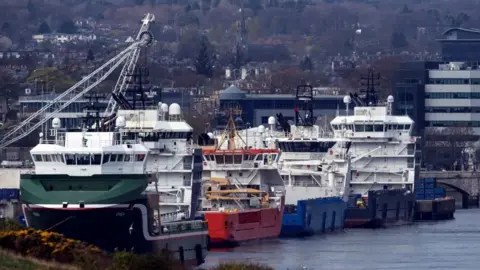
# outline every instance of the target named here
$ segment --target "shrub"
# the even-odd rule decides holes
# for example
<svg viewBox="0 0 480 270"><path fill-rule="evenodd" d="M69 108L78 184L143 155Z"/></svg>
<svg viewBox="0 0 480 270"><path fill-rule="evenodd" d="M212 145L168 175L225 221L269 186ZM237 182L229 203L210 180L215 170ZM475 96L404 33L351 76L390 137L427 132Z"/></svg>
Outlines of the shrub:
<svg viewBox="0 0 480 270"><path fill-rule="evenodd" d="M0 231L16 231L25 229L25 227L20 223L15 220L11 219L0 219Z"/></svg>

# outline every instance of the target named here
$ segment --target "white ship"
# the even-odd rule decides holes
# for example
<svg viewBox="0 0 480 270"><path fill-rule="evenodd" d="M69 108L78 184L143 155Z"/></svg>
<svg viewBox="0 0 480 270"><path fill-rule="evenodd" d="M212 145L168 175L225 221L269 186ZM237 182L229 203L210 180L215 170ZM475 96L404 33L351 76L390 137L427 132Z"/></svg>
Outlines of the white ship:
<svg viewBox="0 0 480 270"><path fill-rule="evenodd" d="M338 116L331 121L335 138L345 138L351 141L350 152L352 156L352 171L350 204L347 213L346 227L367 226L375 227L396 224L411 223L413 219L414 195L412 191L415 179L418 175L416 137L412 136L413 120L407 115L402 116L392 115L392 104L394 100L392 96L388 97L387 104L378 106L368 101L363 101L353 96L346 96L344 101L348 107L352 100L356 103L353 115Z"/></svg>

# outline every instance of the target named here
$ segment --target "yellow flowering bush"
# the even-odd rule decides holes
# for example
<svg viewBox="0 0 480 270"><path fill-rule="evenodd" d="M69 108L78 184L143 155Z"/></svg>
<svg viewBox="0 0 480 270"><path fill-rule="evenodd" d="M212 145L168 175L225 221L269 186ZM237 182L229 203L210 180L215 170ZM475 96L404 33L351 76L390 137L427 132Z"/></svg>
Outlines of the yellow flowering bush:
<svg viewBox="0 0 480 270"><path fill-rule="evenodd" d="M63 235L53 232L40 231L31 229L22 229L24 230L12 231L0 231L0 248L11 250L20 254L46 260L52 260L63 263L94 263L98 260L102 260L105 255L99 248L87 244L80 241L65 238Z"/></svg>

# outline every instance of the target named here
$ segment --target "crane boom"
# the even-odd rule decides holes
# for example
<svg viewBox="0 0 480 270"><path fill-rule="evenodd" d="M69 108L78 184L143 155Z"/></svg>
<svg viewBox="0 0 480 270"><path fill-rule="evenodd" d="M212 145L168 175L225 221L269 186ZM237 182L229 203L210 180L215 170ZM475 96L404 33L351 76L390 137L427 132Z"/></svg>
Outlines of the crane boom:
<svg viewBox="0 0 480 270"><path fill-rule="evenodd" d="M147 32L139 33L139 38L133 43L114 57L90 74L86 76L80 81L58 96L42 108L14 127L1 138L0 143L0 149L1 149L25 137L53 117L59 112L78 99L90 91L109 76L120 64L130 58L133 53L143 46L149 44L152 40L151 34ZM46 111L52 111L44 117L41 117ZM68 99L64 101L64 97L68 97Z"/></svg>
<svg viewBox="0 0 480 270"><path fill-rule="evenodd" d="M137 63L140 55L140 49L139 47L133 51L128 57L121 71L113 91L113 95L111 96L108 104L105 111L105 116L109 116L113 114L118 109L118 105L116 101L113 96L121 94L125 94L127 86L127 78L129 74L132 74ZM155 17L153 14L147 13L142 20L142 25L136 37L135 41L142 39L144 34L148 32L150 24L155 21ZM154 38L149 33L151 41Z"/></svg>

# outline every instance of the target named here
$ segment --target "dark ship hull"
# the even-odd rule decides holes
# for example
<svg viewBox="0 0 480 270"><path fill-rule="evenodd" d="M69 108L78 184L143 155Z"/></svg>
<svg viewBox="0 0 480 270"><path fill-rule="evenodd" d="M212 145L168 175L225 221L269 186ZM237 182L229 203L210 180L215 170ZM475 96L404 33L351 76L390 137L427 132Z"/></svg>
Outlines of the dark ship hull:
<svg viewBox="0 0 480 270"><path fill-rule="evenodd" d="M206 227L193 222L190 224L182 222L179 228L172 229L175 223L167 224L167 229L148 226L154 223L148 220L148 209L146 205L137 202L133 204L101 205L93 205L83 208L64 207L60 205L22 205L27 225L35 229L52 231L62 234L68 238L77 239L94 245L111 252L118 250L134 251L138 253L167 252L185 263L197 265L203 263L207 253L206 249L208 242ZM159 233L163 229L165 233Z"/></svg>
<svg viewBox="0 0 480 270"><path fill-rule="evenodd" d="M406 189L397 189L393 190L385 190L369 191L368 196L369 197L363 198L364 204L357 205L358 200L362 200L361 196L351 196L349 200L349 204L346 211L345 228L378 228L399 225L412 224L414 217L415 194Z"/></svg>

